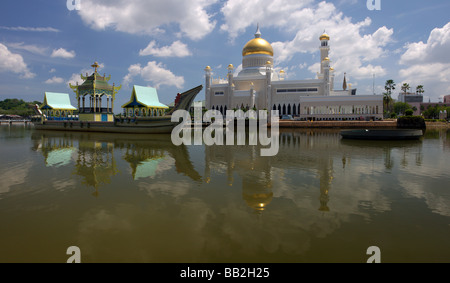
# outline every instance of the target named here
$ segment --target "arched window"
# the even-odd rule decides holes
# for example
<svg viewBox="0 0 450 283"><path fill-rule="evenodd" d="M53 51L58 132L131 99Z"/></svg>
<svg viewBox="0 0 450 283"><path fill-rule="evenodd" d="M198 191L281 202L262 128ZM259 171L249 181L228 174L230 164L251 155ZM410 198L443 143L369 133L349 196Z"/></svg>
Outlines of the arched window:
<svg viewBox="0 0 450 283"><path fill-rule="evenodd" d="M297 112L296 105L294 104L292 109L293 113L291 114L296 115L297 115Z"/></svg>
<svg viewBox="0 0 450 283"><path fill-rule="evenodd" d="M283 115L286 114L286 106L287 105L283 104L283 112L282 113Z"/></svg>
<svg viewBox="0 0 450 283"><path fill-rule="evenodd" d="M288 104L287 114L290 115L291 115L291 106L292 105Z"/></svg>
<svg viewBox="0 0 450 283"><path fill-rule="evenodd" d="M220 106L220 112L223 116L224 113L223 110L223 106Z"/></svg>

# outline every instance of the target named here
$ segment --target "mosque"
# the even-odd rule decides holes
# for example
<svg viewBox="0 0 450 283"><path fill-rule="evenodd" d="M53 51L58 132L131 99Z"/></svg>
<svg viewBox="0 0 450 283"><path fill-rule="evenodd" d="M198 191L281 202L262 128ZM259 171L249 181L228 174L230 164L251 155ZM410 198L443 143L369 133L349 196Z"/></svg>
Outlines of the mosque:
<svg viewBox="0 0 450 283"><path fill-rule="evenodd" d="M213 80L212 75L212 70L210 66L205 67L205 92L206 108L220 111L225 115L227 110L247 109L262 110L278 110L280 115L288 114L303 120L379 120L383 118L383 95L356 95L356 89L352 89L350 84L347 83L344 75L343 90L334 90L334 70L328 55L330 48L329 44L330 36L325 33L320 36L320 68L316 79L294 80L285 80L285 73L282 69L279 73L274 70L274 52L272 47L262 36L258 25L255 37L246 43L242 51L242 69L235 77L233 64L228 65L227 80Z"/></svg>

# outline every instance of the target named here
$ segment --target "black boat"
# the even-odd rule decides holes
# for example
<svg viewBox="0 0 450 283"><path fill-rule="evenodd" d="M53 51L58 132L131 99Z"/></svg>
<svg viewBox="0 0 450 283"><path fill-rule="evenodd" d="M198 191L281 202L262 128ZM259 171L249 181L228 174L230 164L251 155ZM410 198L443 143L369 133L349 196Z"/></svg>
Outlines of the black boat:
<svg viewBox="0 0 450 283"><path fill-rule="evenodd" d="M347 139L356 139L377 140L403 140L418 139L423 136L423 131L420 129L358 129L354 130L342 130L340 133L341 137Z"/></svg>

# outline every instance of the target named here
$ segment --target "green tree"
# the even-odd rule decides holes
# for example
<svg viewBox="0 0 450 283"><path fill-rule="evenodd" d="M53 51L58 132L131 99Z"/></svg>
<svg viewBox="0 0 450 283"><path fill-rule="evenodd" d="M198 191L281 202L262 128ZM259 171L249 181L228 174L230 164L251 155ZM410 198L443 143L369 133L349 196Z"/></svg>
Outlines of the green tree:
<svg viewBox="0 0 450 283"><path fill-rule="evenodd" d="M396 113L396 115L401 115L406 113L406 110L411 109L412 109L410 104L403 102L395 102L394 105L394 113Z"/></svg>
<svg viewBox="0 0 450 283"><path fill-rule="evenodd" d="M401 88L405 94L406 93L407 93L410 88L410 85L408 83L404 83Z"/></svg>
<svg viewBox="0 0 450 283"><path fill-rule="evenodd" d="M418 85L416 88L416 93L421 95L425 92L424 90L424 86L422 85Z"/></svg>
<svg viewBox="0 0 450 283"><path fill-rule="evenodd" d="M23 116L25 117L29 116L34 115L34 111L31 107L35 104L42 104L39 101L27 102L21 99L6 99L2 101L0 101L0 114L15 115Z"/></svg>
<svg viewBox="0 0 450 283"><path fill-rule="evenodd" d="M391 106L393 100L391 96L392 95L392 91L395 90L395 86L396 86L395 82L391 79L388 79L385 84L385 89L386 91L387 92L383 93L383 101L384 107L385 117L390 117L389 113L391 112L390 106Z"/></svg>

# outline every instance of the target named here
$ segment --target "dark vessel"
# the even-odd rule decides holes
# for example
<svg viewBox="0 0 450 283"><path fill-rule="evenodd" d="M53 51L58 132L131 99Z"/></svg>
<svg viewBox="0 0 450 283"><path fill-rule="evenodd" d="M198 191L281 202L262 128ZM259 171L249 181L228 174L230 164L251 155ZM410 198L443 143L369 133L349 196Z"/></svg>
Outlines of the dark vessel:
<svg viewBox="0 0 450 283"><path fill-rule="evenodd" d="M377 140L405 140L418 139L423 136L423 131L419 129L359 129L355 130L342 130L340 133L341 137L347 139L356 139Z"/></svg>

